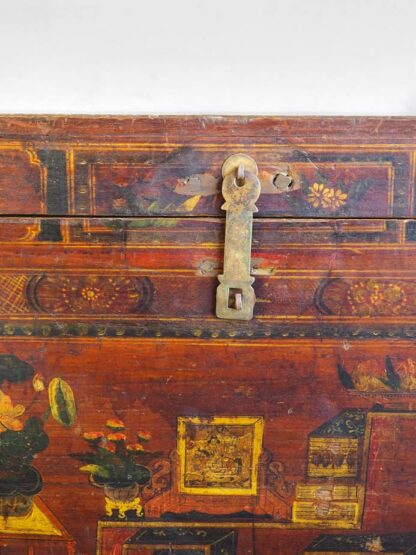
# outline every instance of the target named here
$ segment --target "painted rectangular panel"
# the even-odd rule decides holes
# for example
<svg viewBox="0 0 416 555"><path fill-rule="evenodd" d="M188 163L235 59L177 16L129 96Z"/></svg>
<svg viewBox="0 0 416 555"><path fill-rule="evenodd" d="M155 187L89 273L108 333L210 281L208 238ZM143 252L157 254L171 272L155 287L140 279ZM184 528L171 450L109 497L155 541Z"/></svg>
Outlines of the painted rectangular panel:
<svg viewBox="0 0 416 555"><path fill-rule="evenodd" d="M46 214L47 176L47 169L42 163L38 152L20 143L6 142L0 141L0 214Z"/></svg>

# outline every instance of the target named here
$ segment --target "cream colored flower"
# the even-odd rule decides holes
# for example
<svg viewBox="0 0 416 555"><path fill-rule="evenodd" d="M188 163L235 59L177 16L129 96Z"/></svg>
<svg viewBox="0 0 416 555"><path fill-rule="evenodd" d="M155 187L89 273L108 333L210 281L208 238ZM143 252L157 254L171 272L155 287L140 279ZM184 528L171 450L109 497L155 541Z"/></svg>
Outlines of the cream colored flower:
<svg viewBox="0 0 416 555"><path fill-rule="evenodd" d="M45 382L43 377L40 373L36 373L33 378L32 381L33 388L35 392L41 392L46 389L45 388Z"/></svg>

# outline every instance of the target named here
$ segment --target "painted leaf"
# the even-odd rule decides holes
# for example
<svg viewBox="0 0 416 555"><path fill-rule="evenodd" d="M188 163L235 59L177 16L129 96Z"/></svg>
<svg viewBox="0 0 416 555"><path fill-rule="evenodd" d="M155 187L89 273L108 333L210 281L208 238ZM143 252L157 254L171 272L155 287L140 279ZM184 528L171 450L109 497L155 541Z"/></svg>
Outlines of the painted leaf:
<svg viewBox="0 0 416 555"><path fill-rule="evenodd" d="M354 389L355 387L354 383L350 375L342 365L338 365L338 372L339 378L343 386L347 389Z"/></svg>
<svg viewBox="0 0 416 555"><path fill-rule="evenodd" d="M16 355L4 354L0 356L0 385L5 381L12 383L24 382L33 378L35 371L31 365L20 359Z"/></svg>
<svg viewBox="0 0 416 555"><path fill-rule="evenodd" d="M179 204L178 210L184 210L188 212L192 212L194 208L195 208L201 197L201 195L196 195L183 202L180 206Z"/></svg>
<svg viewBox="0 0 416 555"><path fill-rule="evenodd" d="M397 373L394 368L390 357L386 356L385 362L386 364L386 372L388 380L388 382L391 388L396 391L400 389L401 381L400 377Z"/></svg>
<svg viewBox="0 0 416 555"><path fill-rule="evenodd" d="M93 464L90 464L80 467L80 471L84 472L88 472L88 473L100 476L102 478L107 478L109 477L109 473L104 467L97 465Z"/></svg>
<svg viewBox="0 0 416 555"><path fill-rule="evenodd" d="M48 388L49 398L49 402L53 418L59 423L65 427L69 427L73 425L76 419L76 406L73 392L68 383L60 378L54 378L50 383Z"/></svg>

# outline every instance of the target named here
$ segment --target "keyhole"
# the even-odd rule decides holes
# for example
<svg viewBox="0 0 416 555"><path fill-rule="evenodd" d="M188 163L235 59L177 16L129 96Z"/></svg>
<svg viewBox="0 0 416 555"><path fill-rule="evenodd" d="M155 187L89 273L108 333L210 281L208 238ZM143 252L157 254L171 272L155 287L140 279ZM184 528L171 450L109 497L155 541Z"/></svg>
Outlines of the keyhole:
<svg viewBox="0 0 416 555"><path fill-rule="evenodd" d="M228 304L228 308L231 308L237 310L241 310L242 308L242 303L243 293L241 289L235 288L230 288L229 291Z"/></svg>

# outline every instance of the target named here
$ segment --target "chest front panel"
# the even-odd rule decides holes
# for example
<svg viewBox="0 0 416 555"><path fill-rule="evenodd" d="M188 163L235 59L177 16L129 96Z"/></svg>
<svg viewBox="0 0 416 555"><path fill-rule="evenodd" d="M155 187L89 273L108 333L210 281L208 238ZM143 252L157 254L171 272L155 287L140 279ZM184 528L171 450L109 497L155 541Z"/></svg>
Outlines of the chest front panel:
<svg viewBox="0 0 416 555"><path fill-rule="evenodd" d="M99 553L224 553L239 555L300 554L317 551L320 541L341 553L369 552L410 553L416 528L414 491L416 363L416 226L413 218L416 139L414 120L261 119L147 118L92 119L0 118L0 464L0 507L7 516L0 530L0 545L14 553ZM262 191L254 221L250 268L257 296L252 321L218 319L215 315L215 294L223 267L225 224L221 192L221 165L228 155L243 151L256 159ZM160 542L136 543L145 531Z"/></svg>

